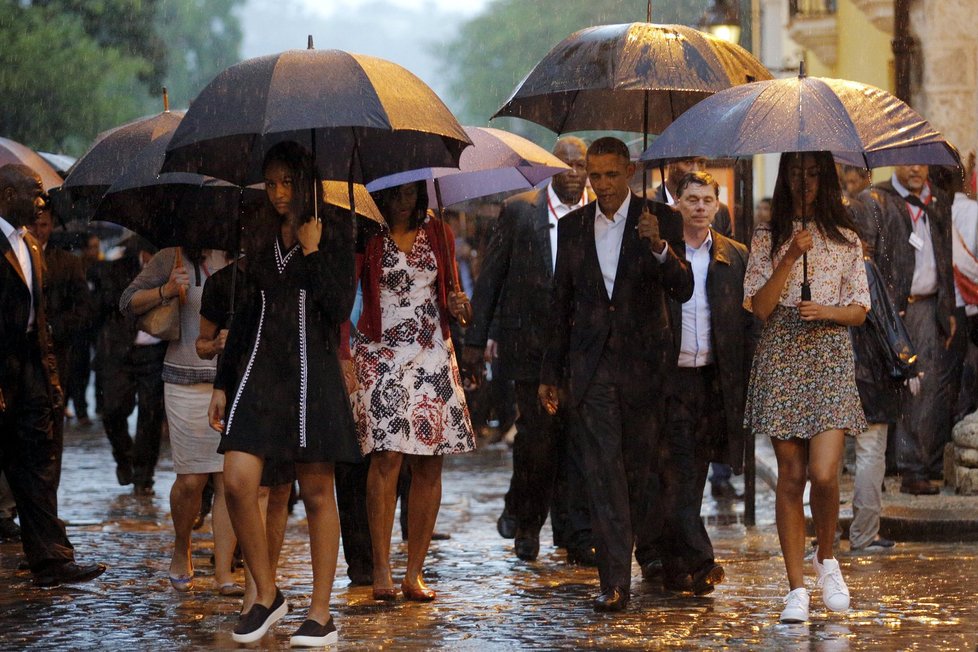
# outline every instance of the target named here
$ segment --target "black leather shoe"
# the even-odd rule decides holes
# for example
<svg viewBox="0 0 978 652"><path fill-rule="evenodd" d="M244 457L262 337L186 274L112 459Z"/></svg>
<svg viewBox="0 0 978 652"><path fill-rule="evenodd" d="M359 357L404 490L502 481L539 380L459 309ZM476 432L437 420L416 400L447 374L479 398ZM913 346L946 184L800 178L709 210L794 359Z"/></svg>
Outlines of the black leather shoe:
<svg viewBox="0 0 978 652"><path fill-rule="evenodd" d="M926 479L918 478L920 479L906 479L901 482L900 492L913 495L934 495L939 493L939 488Z"/></svg>
<svg viewBox="0 0 978 652"><path fill-rule="evenodd" d="M726 499L740 499L744 497L744 493L738 493L736 489L729 480L726 479L711 483L711 494L713 498Z"/></svg>
<svg viewBox="0 0 978 652"><path fill-rule="evenodd" d="M663 577L663 565L661 559L654 559L641 565L641 569L643 580L646 582L654 582Z"/></svg>
<svg viewBox="0 0 978 652"><path fill-rule="evenodd" d="M116 473L117 479L120 486L126 486L133 483L133 471L131 463L127 461L117 463Z"/></svg>
<svg viewBox="0 0 978 652"><path fill-rule="evenodd" d="M577 546L568 548L567 553L567 562L570 564L592 567L597 567L596 550L594 547L588 547Z"/></svg>
<svg viewBox="0 0 978 652"><path fill-rule="evenodd" d="M593 607L595 611L611 612L623 611L627 606L629 599L629 592L620 587L612 587L599 595L593 602Z"/></svg>
<svg viewBox="0 0 978 652"><path fill-rule="evenodd" d="M0 518L0 541L5 542L9 542L20 541L21 531L19 526L12 517Z"/></svg>
<svg viewBox="0 0 978 652"><path fill-rule="evenodd" d="M692 593L693 589L693 581L689 573L683 573L681 574L662 574L662 586L667 591L678 593Z"/></svg>
<svg viewBox="0 0 978 652"><path fill-rule="evenodd" d="M539 540L537 536L532 536L528 535L524 536L520 535L515 538L514 547L514 552L519 559L526 561L536 561L539 551Z"/></svg>
<svg viewBox="0 0 978 652"><path fill-rule="evenodd" d="M712 593L716 585L720 584L725 579L725 573L723 567L713 562L709 562L692 574L692 590L695 595L702 596Z"/></svg>
<svg viewBox="0 0 978 652"><path fill-rule="evenodd" d="M497 530L500 536L505 539L511 539L515 538L517 526L516 519L512 516L504 509L503 513L497 520Z"/></svg>
<svg viewBox="0 0 978 652"><path fill-rule="evenodd" d="M43 587L52 587L67 583L85 582L94 579L106 571L106 565L99 563L80 565L74 562L67 562L62 564L47 568L34 574L33 581L36 586Z"/></svg>

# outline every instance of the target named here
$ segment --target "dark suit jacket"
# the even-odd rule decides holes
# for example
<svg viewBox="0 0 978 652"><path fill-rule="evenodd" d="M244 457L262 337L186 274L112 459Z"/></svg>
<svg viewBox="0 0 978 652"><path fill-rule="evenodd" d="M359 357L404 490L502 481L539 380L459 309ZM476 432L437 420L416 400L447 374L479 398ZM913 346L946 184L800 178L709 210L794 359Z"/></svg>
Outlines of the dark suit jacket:
<svg viewBox="0 0 978 652"><path fill-rule="evenodd" d="M548 188L544 187L515 195L507 200L496 224L482 260L481 269L473 293L473 318L465 336L465 344L472 346L484 347L490 337L498 339L499 353L503 374L510 379L534 382L538 381L550 320L550 297L553 274L548 198Z"/></svg>
<svg viewBox="0 0 978 652"><path fill-rule="evenodd" d="M743 308L743 284L749 253L745 246L714 231L707 277L707 296L709 305L712 346L722 404L719 408L724 412L725 437L714 445L715 458L711 460L730 464L738 475L743 472L745 436L743 429L743 414L754 347L759 330L759 324L750 312ZM675 357L674 362L678 360L682 334L682 303L670 297L669 301Z"/></svg>
<svg viewBox="0 0 978 652"><path fill-rule="evenodd" d="M613 296L609 299L601 272L594 239L596 201L565 216L559 222L557 264L554 282L550 320L551 327L541 373L541 384L560 385L566 390L570 406L577 405L583 397L607 345L619 358L611 361L622 380L620 387L626 400L635 403L652 400L656 396L664 367L672 360L673 348L665 294L681 302L688 300L693 290L692 272L685 260L676 254L683 246L682 220L678 213L663 204L650 202L650 209L659 217L661 235L668 243L666 260L660 264L651 253L648 241L638 237L637 226L642 210L641 200L632 194L624 231Z"/></svg>
<svg viewBox="0 0 978 652"><path fill-rule="evenodd" d="M96 350L97 364L106 361L124 361L128 356L133 346L138 329L135 319L122 313L119 309L119 301L122 293L142 269L137 255L127 255L117 260L98 263L96 268L94 293L96 304L96 323L100 325Z"/></svg>
<svg viewBox="0 0 978 652"><path fill-rule="evenodd" d="M25 237L31 256L33 297L18 261L6 237L0 234L0 252L5 260L0 263L0 390L6 410L16 410L23 369L30 351L36 350L32 345L27 329L32 300L35 313L35 330L41 354L41 362L47 377L49 393L54 407L60 406L62 397L43 298L44 279L42 250L35 240L28 232Z"/></svg>
<svg viewBox="0 0 978 652"><path fill-rule="evenodd" d="M905 202L890 182L884 182L860 196L872 209L864 212L871 221L860 224L860 232L873 254L873 258L886 284L891 299L898 312L906 311L915 264L915 249L908 243L912 229L912 220ZM941 191L932 185L933 200L927 210L927 217L934 248L938 280L937 294L938 308L938 319L945 336L950 333L949 319L955 307L955 298L953 282L951 232L951 200Z"/></svg>
<svg viewBox="0 0 978 652"><path fill-rule="evenodd" d="M60 356L67 350L77 332L89 328L93 318L94 307L80 259L66 250L49 245L44 251L45 268L44 272L46 309L56 351Z"/></svg>

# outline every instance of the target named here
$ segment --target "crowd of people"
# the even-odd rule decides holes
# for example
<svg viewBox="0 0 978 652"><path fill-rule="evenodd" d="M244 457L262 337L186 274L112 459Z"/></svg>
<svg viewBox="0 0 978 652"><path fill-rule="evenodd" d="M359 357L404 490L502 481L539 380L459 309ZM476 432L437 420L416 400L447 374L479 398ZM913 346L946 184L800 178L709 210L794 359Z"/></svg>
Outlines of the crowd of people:
<svg viewBox="0 0 978 652"><path fill-rule="evenodd" d="M871 185L867 171L837 167L829 153L784 154L772 196L759 202L748 243L733 238L742 207L729 210L702 158L672 162L648 203L632 190L635 165L621 140L560 137L552 152L569 167L544 185L505 200L488 237L453 228L432 215L423 181L375 192L386 229L369 226L323 203L310 153L295 143L279 143L264 158L265 201L243 232L239 253L178 247L160 249L133 235L114 261L99 260L99 239L87 236L79 257L48 244L54 226L38 175L23 165L0 167L0 313L0 466L21 523L0 511L0 535L20 538L35 585L94 580L106 566L77 562L56 509L67 402L80 426L91 425L86 387L95 367L97 411L112 448L118 483L149 497L165 425L176 475L169 497L174 539L168 575L175 592L194 588L192 532L212 501L215 591L243 599L233 640L257 642L290 608L275 576L295 481L308 518L313 586L307 617L290 639L295 647L336 642L330 599L341 537L351 582L371 586L375 601L435 601L423 573L440 506L443 456L472 452L489 413L514 420L513 475L496 526L520 560L536 561L546 519L568 563L597 567L599 586L593 609L620 612L630 603L633 554L644 581L684 595L709 595L725 578L700 515L707 480L720 499L737 497L729 476L744 472L746 437L769 437L777 458L776 516L788 587L781 622L809 620L803 495L807 481L816 535L812 564L825 607L847 611L850 595L836 556L840 473L847 434L855 440L855 491L849 541L854 552L892 547L879 533L883 474L897 471L906 494L936 494L943 452L956 416L973 409L975 370L966 362L972 315L978 311L978 279L961 260L975 259L978 216L972 173L898 166L889 181ZM398 499L408 560L398 589L391 563L391 541ZM171 310L175 332L149 334L146 319ZM900 358L892 333L905 333L914 351ZM246 563L244 587L234 580L236 546ZM136 433L126 423L138 406Z"/></svg>

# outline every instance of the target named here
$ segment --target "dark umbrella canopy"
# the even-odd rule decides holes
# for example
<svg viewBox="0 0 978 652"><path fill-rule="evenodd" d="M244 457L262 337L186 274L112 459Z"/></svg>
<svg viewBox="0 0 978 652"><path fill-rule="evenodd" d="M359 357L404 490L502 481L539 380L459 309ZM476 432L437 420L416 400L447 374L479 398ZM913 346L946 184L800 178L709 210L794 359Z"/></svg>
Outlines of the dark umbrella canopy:
<svg viewBox="0 0 978 652"><path fill-rule="evenodd" d="M801 76L753 83L732 88L709 97L685 113L658 137L640 158L647 161L694 156L719 157L741 157L767 153L829 151L840 161L868 168L911 163L960 165L957 153L929 123L908 105L884 90L853 81Z"/></svg>
<svg viewBox="0 0 978 652"><path fill-rule="evenodd" d="M686 26L632 23L591 27L574 33L559 43L535 66L493 118L506 116L527 119L559 133L583 130L620 130L638 132L659 133L676 118L699 101L718 91L747 82L772 78L769 71L743 48ZM647 122L644 116L648 101Z"/></svg>
<svg viewBox="0 0 978 652"><path fill-rule="evenodd" d="M163 171L191 171L218 177L242 185L261 182L263 154L279 141L294 140L314 151L321 179L346 179L361 183L412 167L457 165L462 149L470 144L464 131L435 93L406 69L382 59L335 50L296 50L247 60L222 71L198 96L171 141Z"/></svg>
<svg viewBox="0 0 978 652"><path fill-rule="evenodd" d="M20 143L0 136L0 166L8 164L20 164L28 166L36 172L41 178L44 189L48 190L62 185L63 181L61 177L54 168L35 151Z"/></svg>

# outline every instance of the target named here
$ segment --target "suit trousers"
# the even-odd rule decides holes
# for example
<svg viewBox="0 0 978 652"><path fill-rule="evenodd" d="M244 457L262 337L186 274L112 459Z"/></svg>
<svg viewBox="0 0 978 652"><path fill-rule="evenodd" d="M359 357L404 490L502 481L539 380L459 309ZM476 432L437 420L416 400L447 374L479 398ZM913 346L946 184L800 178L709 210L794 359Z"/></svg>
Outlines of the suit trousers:
<svg viewBox="0 0 978 652"><path fill-rule="evenodd" d="M723 427L722 403L717 386L715 366L695 368L677 368L667 396L666 421L661 448L662 458L660 465L664 507L663 548L663 573L676 578L693 573L701 567L714 561L713 547L700 514L713 440Z"/></svg>
<svg viewBox="0 0 978 652"><path fill-rule="evenodd" d="M342 538L344 557L348 566L348 576L352 579L357 575L371 576L373 567L372 560L372 549L367 512L366 489L369 460L358 463L335 463L335 488Z"/></svg>
<svg viewBox="0 0 978 652"><path fill-rule="evenodd" d="M505 501L507 510L517 521L516 537L537 537L555 500L558 476L563 472L568 475L566 482L561 483L560 490L565 493L556 500L564 509L564 520L553 524L555 541L562 536L570 545L584 545L588 543L590 525L585 504L586 498L582 489L583 477L574 472L579 468L566 458L568 452L565 440L565 429L563 415L550 416L540 405L537 394L538 382L516 381L515 386L519 416L516 422L517 433L513 444L513 473Z"/></svg>
<svg viewBox="0 0 978 652"><path fill-rule="evenodd" d="M634 545L643 546L648 535L648 506L654 503L650 483L657 450L657 417L661 412L662 400L633 405L624 400L620 384L610 379L615 373L603 357L598 370L579 404L568 410L571 428L572 446L577 448L584 465L593 537L596 549L601 592L617 587L630 591L632 549ZM657 394L650 388L652 397Z"/></svg>
<svg viewBox="0 0 978 652"><path fill-rule="evenodd" d="M907 480L927 479L931 473L941 471L944 444L950 439L951 415L950 380L954 372L953 353L944 347L944 339L938 323L936 296L909 303L903 318L909 335L918 355L917 370L923 373L917 397L902 391L903 403L896 426L896 450L898 471Z"/></svg>
<svg viewBox="0 0 978 652"><path fill-rule="evenodd" d="M152 485L155 467L159 457L162 421L164 416L162 372L167 343L133 347L123 360L102 360L102 368L105 396L103 423L108 438L112 446L114 459L121 464L131 461L133 468L133 477L135 486ZM127 420L138 402L138 412L135 439L130 439Z"/></svg>
<svg viewBox="0 0 978 652"><path fill-rule="evenodd" d="M19 394L6 411L0 414L0 467L8 482L15 500L20 521L22 545L27 562L32 572L36 573L48 567L74 561L73 548L67 537L64 525L57 516L57 486L60 475L60 442L56 440L52 426L53 409L46 376L42 366L39 347L35 341L26 353L20 381Z"/></svg>

